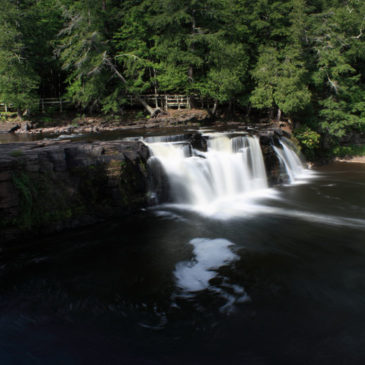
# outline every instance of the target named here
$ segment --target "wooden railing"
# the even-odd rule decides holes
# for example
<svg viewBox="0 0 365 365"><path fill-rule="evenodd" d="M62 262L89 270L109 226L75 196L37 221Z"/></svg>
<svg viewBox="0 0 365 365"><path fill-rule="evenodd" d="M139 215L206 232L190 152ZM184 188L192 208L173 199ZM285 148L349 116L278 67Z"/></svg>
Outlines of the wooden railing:
<svg viewBox="0 0 365 365"><path fill-rule="evenodd" d="M10 108L8 107L9 106L3 103L0 103L0 112L8 112Z"/></svg>
<svg viewBox="0 0 365 365"><path fill-rule="evenodd" d="M39 108L42 112L46 112L47 106L54 105L58 105L61 113L63 110L63 106L68 103L70 103L69 101L61 98L43 98L39 99L38 103L36 102L33 107L35 109ZM0 112L10 112L15 111L15 109L12 104L8 104L0 103Z"/></svg>
<svg viewBox="0 0 365 365"><path fill-rule="evenodd" d="M190 96L179 94L165 94L161 95L148 94L139 96L151 105L155 107L159 107L166 110L171 108L184 109L191 109L191 101ZM39 108L40 111L45 112L48 106L58 106L61 113L64 109L64 105L71 102L63 98L42 98L34 105L34 109ZM132 95L127 95L126 97L128 105L134 106L139 105L138 98ZM7 105L3 103L0 103L0 112L15 111L11 104Z"/></svg>
<svg viewBox="0 0 365 365"><path fill-rule="evenodd" d="M148 94L139 96L151 105L164 109L175 108L179 109L184 108L190 109L191 107L190 97L185 95L175 94L167 94L161 95ZM136 97L132 95L128 95L127 98L129 105L138 105L139 103Z"/></svg>
<svg viewBox="0 0 365 365"><path fill-rule="evenodd" d="M63 110L63 106L68 103L69 103L69 101L62 98L41 98L39 101L40 110L43 112L45 112L47 104L48 105L59 105L59 109L61 113Z"/></svg>

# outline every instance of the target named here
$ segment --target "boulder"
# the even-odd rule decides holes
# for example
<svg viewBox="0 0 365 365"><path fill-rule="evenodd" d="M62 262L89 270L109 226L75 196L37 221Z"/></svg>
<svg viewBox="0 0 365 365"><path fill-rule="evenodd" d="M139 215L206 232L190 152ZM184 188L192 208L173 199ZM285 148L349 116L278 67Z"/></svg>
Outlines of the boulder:
<svg viewBox="0 0 365 365"><path fill-rule="evenodd" d="M12 133L19 129L20 129L20 127L19 123L15 122L0 122L0 133Z"/></svg>
<svg viewBox="0 0 365 365"><path fill-rule="evenodd" d="M200 151L205 152L207 151L207 142L205 138L199 133L195 133L190 136L190 142L193 148Z"/></svg>

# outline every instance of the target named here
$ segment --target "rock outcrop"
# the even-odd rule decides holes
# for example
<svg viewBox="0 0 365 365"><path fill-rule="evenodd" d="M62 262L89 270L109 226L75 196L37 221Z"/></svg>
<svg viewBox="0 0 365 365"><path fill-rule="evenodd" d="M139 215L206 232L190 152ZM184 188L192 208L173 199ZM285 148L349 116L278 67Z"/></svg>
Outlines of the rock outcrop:
<svg viewBox="0 0 365 365"><path fill-rule="evenodd" d="M270 186L281 184L284 180L283 178L284 172L281 167L280 162L277 155L274 150L274 146L281 148L279 141L281 135L274 131L261 131L259 134L260 142L267 174L268 178L268 182Z"/></svg>
<svg viewBox="0 0 365 365"><path fill-rule="evenodd" d="M16 122L5 122L1 123L0 121L0 133L12 133L16 131L22 127Z"/></svg>
<svg viewBox="0 0 365 365"><path fill-rule="evenodd" d="M73 143L67 142L0 144L0 242L35 234L53 232L89 224L133 211L147 204L147 160L149 156L148 148L140 142L116 141L85 143L87 142Z"/></svg>

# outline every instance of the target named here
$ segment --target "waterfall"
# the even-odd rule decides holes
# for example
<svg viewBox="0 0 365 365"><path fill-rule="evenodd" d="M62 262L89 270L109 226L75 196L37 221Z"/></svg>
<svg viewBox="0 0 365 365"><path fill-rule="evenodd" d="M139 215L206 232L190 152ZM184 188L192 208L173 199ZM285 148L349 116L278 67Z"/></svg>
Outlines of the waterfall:
<svg viewBox="0 0 365 365"><path fill-rule="evenodd" d="M305 175L307 170L304 164L301 160L291 144L287 139L283 138L280 141L282 149L274 146L274 149L278 157L280 162L284 168L289 178L290 183L294 183Z"/></svg>
<svg viewBox="0 0 365 365"><path fill-rule="evenodd" d="M229 138L226 134L208 134L208 148L206 153L193 149L187 141L167 142L154 141L153 143L146 142L150 149L152 154L151 160L158 160L167 175L170 191L170 197L173 202L187 204L195 206L206 206L220 199L230 199L238 195L268 188L266 170L258 137L241 135Z"/></svg>

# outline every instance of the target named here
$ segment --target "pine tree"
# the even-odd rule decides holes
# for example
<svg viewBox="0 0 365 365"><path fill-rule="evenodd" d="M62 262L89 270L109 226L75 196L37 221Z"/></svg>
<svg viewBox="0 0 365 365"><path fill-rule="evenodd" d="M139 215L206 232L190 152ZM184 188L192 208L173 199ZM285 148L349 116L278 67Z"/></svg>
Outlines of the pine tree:
<svg viewBox="0 0 365 365"><path fill-rule="evenodd" d="M24 17L24 12L22 12L17 3L9 0L1 0L0 4L2 11L0 14L0 100L16 109L20 118L23 111L34 106L37 100L37 96L36 92L39 84L39 79L32 67L28 56L25 42L25 38L20 25Z"/></svg>
<svg viewBox="0 0 365 365"><path fill-rule="evenodd" d="M363 31L365 18L361 10L365 10L356 1L349 3L347 7L331 8L317 15L313 19L311 38L316 55L316 62L314 66L313 80L320 108L320 126L324 132L338 138L342 137L353 130L360 130L365 124L365 88L361 78L361 72L364 66L364 54L359 54L359 50L364 50Z"/></svg>
<svg viewBox="0 0 365 365"><path fill-rule="evenodd" d="M305 6L304 0L292 0L290 3L289 14L285 18L289 19L289 25L286 30L282 23L284 14L274 15L274 20L270 36L270 41L259 49L259 56L256 66L252 72L252 76L256 82L256 86L250 98L253 106L260 109L265 108L271 111L277 109L277 118L280 119L282 111L289 116L304 109L309 104L311 96L308 87L307 76L308 74L304 60L304 55L302 47L302 39L305 29L304 19L305 15ZM277 3L273 3L272 7L277 8Z"/></svg>

